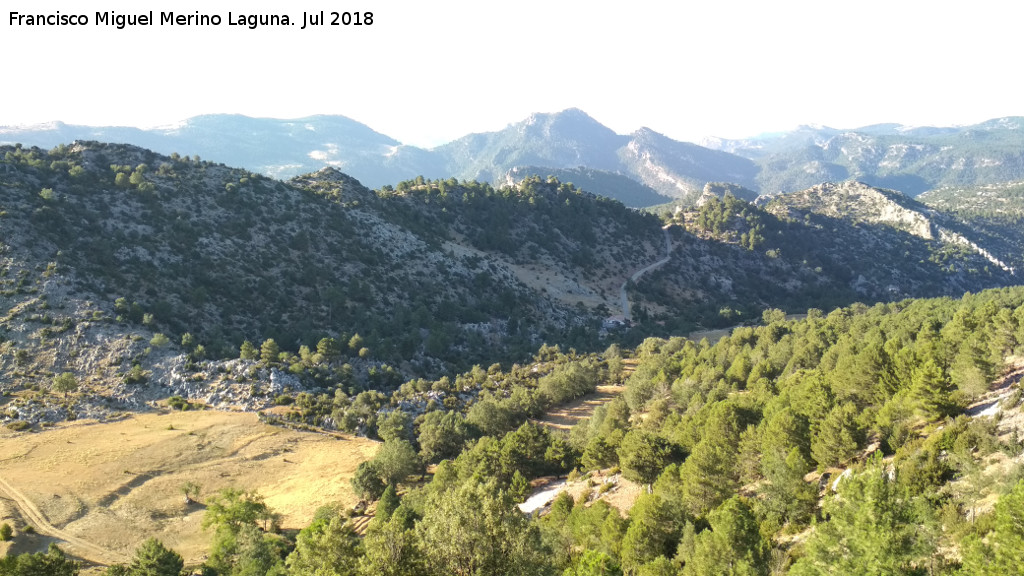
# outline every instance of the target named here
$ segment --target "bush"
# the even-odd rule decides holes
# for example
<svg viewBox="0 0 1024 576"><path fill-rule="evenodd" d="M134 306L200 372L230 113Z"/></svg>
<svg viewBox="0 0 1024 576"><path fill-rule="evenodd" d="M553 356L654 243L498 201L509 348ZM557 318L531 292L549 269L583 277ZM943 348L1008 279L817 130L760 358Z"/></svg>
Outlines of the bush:
<svg viewBox="0 0 1024 576"><path fill-rule="evenodd" d="M16 420L10 422L6 425L10 430L17 431L23 431L31 429L32 426L31 423L23 420Z"/></svg>
<svg viewBox="0 0 1024 576"><path fill-rule="evenodd" d="M11 541L13 534L13 530L11 526L7 523L3 523L0 527L0 541Z"/></svg>
<svg viewBox="0 0 1024 576"><path fill-rule="evenodd" d="M184 411L192 409L194 406L189 402L180 396L175 395L171 397L167 400L169 406L174 409Z"/></svg>
<svg viewBox="0 0 1024 576"><path fill-rule="evenodd" d="M140 365L135 364L128 372L124 374L123 379L126 384L144 384L148 379L149 373L143 370Z"/></svg>

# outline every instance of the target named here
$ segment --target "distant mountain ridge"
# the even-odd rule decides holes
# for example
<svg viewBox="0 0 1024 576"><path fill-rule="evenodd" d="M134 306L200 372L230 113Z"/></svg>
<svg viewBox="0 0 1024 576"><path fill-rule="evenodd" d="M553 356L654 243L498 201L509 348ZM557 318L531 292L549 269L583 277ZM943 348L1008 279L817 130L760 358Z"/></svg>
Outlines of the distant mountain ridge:
<svg viewBox="0 0 1024 576"><path fill-rule="evenodd" d="M908 127L897 124L879 124L846 131L823 126L803 126L791 131L738 140L705 139L701 145L677 141L646 127L627 135L617 134L579 109L572 108L555 113L538 113L498 131L470 134L430 150L408 145L345 116L316 116L287 120L228 115L203 115L172 126L151 129L73 126L58 122L32 127L0 127L0 143L20 143L48 148L77 140L94 140L133 144L165 154L185 152L280 179L315 171L330 165L375 188L420 176L430 179L455 178L503 183L513 174L523 177L530 171L542 177L564 170L585 170L602 194L635 207L676 201L691 206L709 182L730 182L762 194L803 190L825 182L856 180L875 186L899 190L911 196L938 188L984 186L1024 179L1024 117L999 118L968 127ZM643 191L622 181L625 177L642 186Z"/></svg>
<svg viewBox="0 0 1024 576"><path fill-rule="evenodd" d="M1024 179L1024 117L1004 117L965 127L909 127L896 124L879 124L851 130L841 130L820 126L802 126L793 131L740 140L706 139L704 145L755 160L761 169L757 177L758 190L763 193L790 192L805 189L827 181L858 180L874 186L896 189L913 196L938 188L983 186Z"/></svg>

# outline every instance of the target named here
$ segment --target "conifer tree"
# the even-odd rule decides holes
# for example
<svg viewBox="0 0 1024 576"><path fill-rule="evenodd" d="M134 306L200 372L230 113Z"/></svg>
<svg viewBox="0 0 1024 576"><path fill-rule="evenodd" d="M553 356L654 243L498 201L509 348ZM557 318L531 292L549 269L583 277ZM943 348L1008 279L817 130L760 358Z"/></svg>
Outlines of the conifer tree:
<svg viewBox="0 0 1024 576"><path fill-rule="evenodd" d="M128 568L128 575L133 576L179 576L183 568L184 564L182 557L176 552L167 548L156 538L149 538L136 550L135 557Z"/></svg>
<svg viewBox="0 0 1024 576"><path fill-rule="evenodd" d="M911 393L916 402L919 409L925 417L931 419L943 417L952 413L956 407L950 396L954 389L949 379L935 361L931 358L928 358L915 369L911 387Z"/></svg>
<svg viewBox="0 0 1024 576"><path fill-rule="evenodd" d="M240 347L240 359L247 360L256 360L259 356L259 354L251 342L247 340L245 340Z"/></svg>
<svg viewBox="0 0 1024 576"><path fill-rule="evenodd" d="M721 441L720 437L709 436L700 442L680 467L680 478L682 489L684 506L689 513L695 516L703 516L720 504L738 488L739 478L736 450L730 443Z"/></svg>
<svg viewBox="0 0 1024 576"><path fill-rule="evenodd" d="M760 533L758 523L749 504L742 497L733 496L709 515L710 529L695 535L693 552L686 562L682 576L751 576L767 574L768 544Z"/></svg>
<svg viewBox="0 0 1024 576"><path fill-rule="evenodd" d="M272 339L268 339L263 342L260 351L260 358L263 363L272 363L277 362L280 353L280 349L277 343Z"/></svg>
<svg viewBox="0 0 1024 576"><path fill-rule="evenodd" d="M820 468L836 465L852 458L860 448L864 440L864 432L856 421L857 407L849 402L838 405L829 413L813 435L811 441L811 453Z"/></svg>
<svg viewBox="0 0 1024 576"><path fill-rule="evenodd" d="M879 456L872 459L865 469L842 479L837 486L838 494L826 501L824 513L828 520L817 524L805 547L805 555L794 564L790 572L795 576L822 576L836 574L908 574L919 561L935 553L931 532L920 525L920 519L915 516L913 503L901 494L897 484Z"/></svg>
<svg viewBox="0 0 1024 576"><path fill-rule="evenodd" d="M351 525L338 515L328 518L319 518L298 533L295 550L288 556L286 563L290 576L358 576L360 558L362 554L362 545L359 537Z"/></svg>

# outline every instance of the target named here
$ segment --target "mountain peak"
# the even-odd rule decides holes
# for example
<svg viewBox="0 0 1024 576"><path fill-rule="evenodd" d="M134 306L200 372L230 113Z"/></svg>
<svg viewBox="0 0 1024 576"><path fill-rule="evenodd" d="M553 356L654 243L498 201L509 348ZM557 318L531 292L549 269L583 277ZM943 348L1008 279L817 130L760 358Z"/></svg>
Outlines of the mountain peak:
<svg viewBox="0 0 1024 576"><path fill-rule="evenodd" d="M547 133L551 133L568 135L582 132L591 137L615 137L617 134L580 109L576 108L571 108L553 113L535 113L519 124L520 128L527 128L535 126L541 127Z"/></svg>
<svg viewBox="0 0 1024 576"><path fill-rule="evenodd" d="M537 113L531 114L527 121L548 121L546 122L571 120L572 121L582 121L598 123L596 120L580 108L572 107L557 112L549 113Z"/></svg>

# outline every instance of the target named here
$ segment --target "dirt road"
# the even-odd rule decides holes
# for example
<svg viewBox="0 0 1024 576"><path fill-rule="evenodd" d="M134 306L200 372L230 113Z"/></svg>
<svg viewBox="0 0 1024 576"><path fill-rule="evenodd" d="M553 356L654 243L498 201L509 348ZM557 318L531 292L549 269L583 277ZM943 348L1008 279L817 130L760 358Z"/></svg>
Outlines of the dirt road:
<svg viewBox="0 0 1024 576"><path fill-rule="evenodd" d="M0 477L0 492L4 493L16 504L25 520L29 522L38 533L61 540L66 546L62 548L79 558L91 563L105 566L115 563L127 561L122 556L97 545L68 533L52 525L37 507L15 487L2 477Z"/></svg>
<svg viewBox="0 0 1024 576"><path fill-rule="evenodd" d="M672 247L668 228L672 225L666 225L663 229L665 241L666 253L665 257L632 273L627 281L623 282L620 288L620 298L623 317L627 322L631 320L631 313L630 306L626 289L629 282L635 282L642 276L648 272L657 268L667 263L670 259Z"/></svg>

